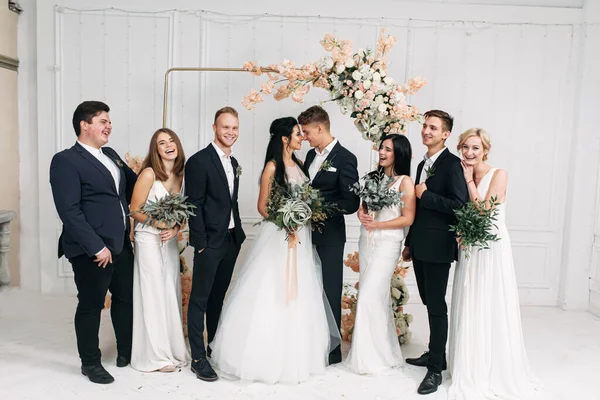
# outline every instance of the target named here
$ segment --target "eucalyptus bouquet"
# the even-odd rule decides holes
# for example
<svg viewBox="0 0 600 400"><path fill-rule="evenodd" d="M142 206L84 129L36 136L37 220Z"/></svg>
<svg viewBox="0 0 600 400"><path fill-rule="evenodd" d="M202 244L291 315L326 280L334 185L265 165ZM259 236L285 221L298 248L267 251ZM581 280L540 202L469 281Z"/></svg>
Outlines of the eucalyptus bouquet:
<svg viewBox="0 0 600 400"><path fill-rule="evenodd" d="M497 219L498 212L497 207L499 204L496 197L491 197L489 201L484 200L470 201L460 208L454 211L457 221L456 225L450 225L450 231L456 232L461 247L465 252L465 257L469 259L473 247L477 247L480 249L489 249L489 241L499 241L497 234L492 234L492 228L497 227L494 223Z"/></svg>
<svg viewBox="0 0 600 400"><path fill-rule="evenodd" d="M169 194L155 201L149 199L140 209L130 213L130 216L136 212L145 214L147 218L142 224L144 226L153 222L159 223L163 223L168 226L183 225L190 216L195 216L193 209L197 207L186 201L187 197L180 193L169 193Z"/></svg>
<svg viewBox="0 0 600 400"><path fill-rule="evenodd" d="M306 225L310 224L312 229L319 229L330 214L338 208L335 204L329 204L325 203L318 190L311 186L306 182L301 185L297 184L288 186L282 186L273 180L267 206L268 217L264 219L275 224L280 229L285 229L287 234L286 239L292 234L296 232Z"/></svg>
<svg viewBox="0 0 600 400"><path fill-rule="evenodd" d="M381 171L379 172L372 172L367 174L361 178L362 184L357 182L350 186L350 190L361 198L363 202L363 207L366 207L365 212L372 211L379 211L384 208L397 205L404 206L402 199L403 194L389 187L394 181L393 177L389 177Z"/></svg>

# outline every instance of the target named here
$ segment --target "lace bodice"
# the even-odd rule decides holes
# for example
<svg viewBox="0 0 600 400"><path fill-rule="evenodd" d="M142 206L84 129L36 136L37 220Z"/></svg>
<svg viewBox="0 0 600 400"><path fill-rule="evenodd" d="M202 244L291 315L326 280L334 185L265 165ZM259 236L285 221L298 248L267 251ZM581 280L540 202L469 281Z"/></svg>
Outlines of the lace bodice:
<svg viewBox="0 0 600 400"><path fill-rule="evenodd" d="M398 229L392 229L376 230L371 233L376 240L391 241L400 241L404 240L406 232L406 228L402 228ZM387 207L374 213L374 220L380 222L396 219L402 215L401 205L396 205L391 207ZM389 188L393 190L399 190L401 183L405 176L400 176ZM367 232L363 226L361 226L361 233Z"/></svg>
<svg viewBox="0 0 600 400"><path fill-rule="evenodd" d="M298 184L300 185L304 183L307 179L306 175L304 173L300 167L297 164L291 167L286 165L285 168L285 173L288 183L293 184Z"/></svg>

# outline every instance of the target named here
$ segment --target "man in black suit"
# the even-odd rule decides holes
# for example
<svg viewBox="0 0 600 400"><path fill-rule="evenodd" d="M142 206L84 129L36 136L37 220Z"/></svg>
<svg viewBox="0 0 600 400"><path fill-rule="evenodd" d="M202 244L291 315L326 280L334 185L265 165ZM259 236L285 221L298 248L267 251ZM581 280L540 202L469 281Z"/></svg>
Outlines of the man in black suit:
<svg viewBox="0 0 600 400"><path fill-rule="evenodd" d="M224 107L216 112L213 125L214 141L205 148L195 154L187 161L185 169L186 192L190 202L197 207L195 215L189 219L190 235L190 243L195 248L192 287L188 309L188 335L191 347L192 359L191 369L199 379L206 381L216 381L218 377L207 360L207 354L203 336L205 314L206 318L208 344L212 341L215 335L225 296L231 280L236 260L245 237L240 220L238 202L239 179L241 169L232 152L232 147L238 137L239 125L238 113L233 107Z"/></svg>
<svg viewBox="0 0 600 400"><path fill-rule="evenodd" d="M129 229L128 207L137 176L121 159L113 149L106 147L112 128L108 105L97 101L86 101L79 105L73 115L73 126L78 139L73 147L55 154L50 165L50 181L56 208L63 225L63 230L59 240L58 253L59 258L64 254L72 265L78 293L78 302L75 318L75 327L78 349L82 364L81 372L95 383L109 383L115 380L102 366L98 335L101 316L107 290L111 292L111 317L117 341L117 367L125 367L131 358L132 320L133 253L128 233Z"/></svg>
<svg viewBox="0 0 600 400"><path fill-rule="evenodd" d="M445 350L448 332L447 306L445 298L451 262L457 260L458 250L454 233L449 231L449 226L455 222L454 210L464 205L469 199L467 187L459 158L449 152L445 145L445 141L450 135L454 120L448 113L438 110L431 110L426 113L421 132L422 142L428 149L423 161L419 164L417 170L415 191L417 199L415 220L408 234L403 252L403 258L407 261L412 259L420 296L428 311L430 332L429 351L419 357L406 360L409 364L428 367L428 372L417 390L421 395L435 392L442 381L441 371L446 369Z"/></svg>
<svg viewBox="0 0 600 400"><path fill-rule="evenodd" d="M357 195L350 191L350 187L358 181L357 160L355 156L345 148L331 135L329 117L326 111L318 106L312 106L299 115L298 120L306 139L313 148L308 152L305 163L305 168L310 179L312 186L319 190L327 203L335 203L339 210L328 217L320 231L316 230L312 232L312 239L322 264L323 286L339 330L341 322L341 299L343 287L343 256L346 237L344 214L351 214L357 211L359 204L359 199ZM341 347L337 346L329 355L329 363L334 364L342 361Z"/></svg>

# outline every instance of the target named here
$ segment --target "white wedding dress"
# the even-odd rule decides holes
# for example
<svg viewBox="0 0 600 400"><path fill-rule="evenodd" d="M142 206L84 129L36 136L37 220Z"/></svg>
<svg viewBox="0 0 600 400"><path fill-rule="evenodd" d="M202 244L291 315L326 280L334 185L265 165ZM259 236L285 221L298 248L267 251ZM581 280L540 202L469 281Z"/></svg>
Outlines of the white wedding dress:
<svg viewBox="0 0 600 400"><path fill-rule="evenodd" d="M272 384L278 382L295 384L307 380L311 375L324 374L329 351L340 343L339 332L323 291L321 267L317 254L312 245L310 228L304 227L297 233L300 242L297 246L297 298L288 302L286 294L286 262L288 253L285 230L280 230L272 223L263 223L257 236L227 295L215 337L210 346L212 350L211 363L226 377ZM286 167L287 182L300 184L307 178L298 167Z"/></svg>
<svg viewBox="0 0 600 400"><path fill-rule="evenodd" d="M517 284L513 263L511 245L505 221L505 203L498 206L498 219L494 231L501 240L489 243L490 249L473 249L468 260L462 251L454 275L449 338L449 364L452 377L452 384L449 390L449 399L460 400L521 400L539 397L539 383L530 370L523 341ZM479 198L486 198L490 183L496 169L494 167L484 176L478 186Z"/></svg>
<svg viewBox="0 0 600 400"><path fill-rule="evenodd" d="M145 372L155 371L170 365L181 366L186 364L190 359L185 340L182 326L180 264L177 236L161 245L160 231L153 227L136 223L134 231L134 270L133 293L133 330L131 364L134 369ZM148 195L148 200L156 201L169 193L161 182L155 179Z"/></svg>
<svg viewBox="0 0 600 400"><path fill-rule="evenodd" d="M359 290L351 348L345 363L348 368L359 374L377 374L390 368L405 365L395 327L390 295L391 279L401 254L402 245L405 235L404 229L377 230L369 232L361 224L359 242L359 263L360 267ZM387 221L398 218L401 214L400 204L392 207L385 208L375 213L374 217L375 221ZM389 188L397 191L404 177L400 176Z"/></svg>

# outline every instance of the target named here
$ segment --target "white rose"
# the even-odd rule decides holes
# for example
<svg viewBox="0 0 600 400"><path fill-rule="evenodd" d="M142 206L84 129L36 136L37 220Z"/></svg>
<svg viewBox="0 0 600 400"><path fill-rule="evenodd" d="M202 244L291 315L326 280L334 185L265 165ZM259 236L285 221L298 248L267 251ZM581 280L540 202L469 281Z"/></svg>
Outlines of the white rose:
<svg viewBox="0 0 600 400"><path fill-rule="evenodd" d="M381 80L381 76L379 72L375 72L372 77L373 81L376 82L380 82Z"/></svg>
<svg viewBox="0 0 600 400"><path fill-rule="evenodd" d="M379 72L381 76L381 77L385 77L387 74L384 70L380 70Z"/></svg>
<svg viewBox="0 0 600 400"><path fill-rule="evenodd" d="M352 78L356 81L357 81L361 80L362 76L362 74L357 70L352 73Z"/></svg>
<svg viewBox="0 0 600 400"><path fill-rule="evenodd" d="M386 85L390 85L394 84L394 79L388 76L384 78L384 82Z"/></svg>
<svg viewBox="0 0 600 400"><path fill-rule="evenodd" d="M341 74L345 69L344 65L341 63L337 63L335 66L335 70L336 74Z"/></svg>
<svg viewBox="0 0 600 400"><path fill-rule="evenodd" d="M354 97L359 100L363 98L364 96L364 92L360 90L358 90L354 93Z"/></svg>
<svg viewBox="0 0 600 400"><path fill-rule="evenodd" d="M387 110L387 105L385 104L381 104L378 106L378 110L381 114L382 113Z"/></svg>
<svg viewBox="0 0 600 400"><path fill-rule="evenodd" d="M346 68L350 68L354 67L355 64L353 59L351 58L350 58L346 60L345 65Z"/></svg>
<svg viewBox="0 0 600 400"><path fill-rule="evenodd" d="M324 65L326 69L331 69L333 67L334 63L333 59L330 57L326 57L324 61Z"/></svg>
<svg viewBox="0 0 600 400"><path fill-rule="evenodd" d="M371 86L371 81L369 80L365 80L363 83L363 87L368 90Z"/></svg>

